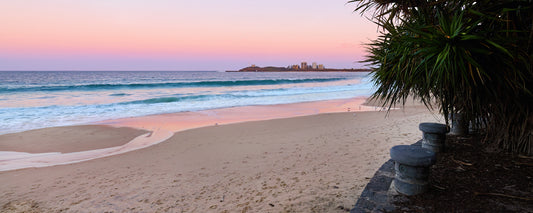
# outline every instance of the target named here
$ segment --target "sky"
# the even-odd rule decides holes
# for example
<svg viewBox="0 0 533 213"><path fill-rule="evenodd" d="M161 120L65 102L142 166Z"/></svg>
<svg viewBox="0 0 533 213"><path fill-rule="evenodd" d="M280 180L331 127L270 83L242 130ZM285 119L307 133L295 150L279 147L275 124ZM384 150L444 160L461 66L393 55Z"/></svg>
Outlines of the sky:
<svg viewBox="0 0 533 213"><path fill-rule="evenodd" d="M316 62L331 68L363 68L364 64L359 63L367 53L364 44L377 37L377 26L354 10L356 5L344 0L45 0L0 0L0 70L8 71L25 70L162 70L192 71L211 70L221 71L238 69L254 64L258 66L287 66L305 61L309 63Z"/></svg>

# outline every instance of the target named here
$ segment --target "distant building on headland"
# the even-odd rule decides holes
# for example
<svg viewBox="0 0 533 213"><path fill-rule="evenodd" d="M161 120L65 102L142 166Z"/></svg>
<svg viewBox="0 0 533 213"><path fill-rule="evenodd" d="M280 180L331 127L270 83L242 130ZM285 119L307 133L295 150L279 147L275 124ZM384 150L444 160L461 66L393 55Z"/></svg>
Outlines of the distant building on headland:
<svg viewBox="0 0 533 213"><path fill-rule="evenodd" d="M368 72L372 70L368 69L337 69L327 68L322 64L318 64L314 61L310 67L306 62L301 62L301 64L290 65L286 67L277 67L271 66L263 67L259 67L254 64L248 67L241 69L237 71L227 71L230 72Z"/></svg>
<svg viewBox="0 0 533 213"><path fill-rule="evenodd" d="M290 69L293 70L300 70L298 65L292 65Z"/></svg>
<svg viewBox="0 0 533 213"><path fill-rule="evenodd" d="M310 66L306 63L308 62L301 62L301 66L295 65L290 66L292 70L290 71L296 71L294 70L303 71L318 71L325 70L325 68L323 64L317 64L316 62L312 62L312 65ZM296 69L294 68L299 67Z"/></svg>
<svg viewBox="0 0 533 213"><path fill-rule="evenodd" d="M299 67L303 70L307 70L308 69L307 62L301 62L301 67Z"/></svg>

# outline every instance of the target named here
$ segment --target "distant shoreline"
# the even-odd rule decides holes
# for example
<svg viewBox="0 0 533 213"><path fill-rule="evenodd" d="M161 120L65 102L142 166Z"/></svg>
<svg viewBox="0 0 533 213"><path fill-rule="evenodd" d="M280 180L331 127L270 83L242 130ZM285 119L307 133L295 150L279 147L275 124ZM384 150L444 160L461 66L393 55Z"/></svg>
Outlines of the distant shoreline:
<svg viewBox="0 0 533 213"><path fill-rule="evenodd" d="M228 70L224 72L371 72L371 69L326 69L322 70Z"/></svg>
<svg viewBox="0 0 533 213"><path fill-rule="evenodd" d="M370 72L372 69L364 69L358 68L360 69L349 68L351 69L344 68L340 69L334 68L327 68L322 64L318 64L313 62L311 66L307 65L307 62L302 62L301 65L291 65L287 67L270 66L262 67L256 66L254 63L250 66L237 70L228 70L225 72Z"/></svg>

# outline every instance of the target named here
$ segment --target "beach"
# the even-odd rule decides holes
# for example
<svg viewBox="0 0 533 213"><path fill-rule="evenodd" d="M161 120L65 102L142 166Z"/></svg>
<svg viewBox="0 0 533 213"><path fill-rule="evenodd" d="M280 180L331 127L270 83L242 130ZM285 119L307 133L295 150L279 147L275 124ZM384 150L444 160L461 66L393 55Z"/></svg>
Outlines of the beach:
<svg viewBox="0 0 533 213"><path fill-rule="evenodd" d="M417 125L421 122L442 122L437 115L430 112L421 104L409 101L404 108L389 111L359 111L359 105L338 105L345 102L312 102L307 105L334 106L334 110L316 110L307 114L279 113L279 108L273 107L269 113L268 106L261 108L260 118L253 118L216 123L203 123L175 132L167 139L149 146L123 153L72 164L0 172L1 185L0 206L2 212L57 212L61 211L78 212L343 212L353 207L357 198L373 173L389 158L389 150L393 145L414 143L422 137ZM95 126L43 128L39 134L53 135L57 140L48 140L48 143L60 143L61 149L54 152L76 152L94 149L109 149L109 145L101 144L96 141L114 140L113 146L123 145L133 138L148 137L155 126L149 126L150 116L133 118L128 121L120 120ZM72 142L61 140L69 137L61 134L83 135L84 141ZM18 147L3 140L3 146L11 145L12 151L31 152L30 147ZM169 131L175 130L175 126L159 121L159 130ZM30 131L8 135L12 137L25 137L35 133ZM101 137L90 136L90 128L97 128ZM304 110L301 104L291 108L284 104L283 108ZM176 118L176 114L165 114L156 116L171 118ZM216 116L225 115L232 111L220 110ZM252 108L232 108L234 113ZM132 127L116 128L124 123ZM36 144L34 152L55 150L39 150ZM91 144L80 148L79 143ZM144 125L145 130L136 127Z"/></svg>

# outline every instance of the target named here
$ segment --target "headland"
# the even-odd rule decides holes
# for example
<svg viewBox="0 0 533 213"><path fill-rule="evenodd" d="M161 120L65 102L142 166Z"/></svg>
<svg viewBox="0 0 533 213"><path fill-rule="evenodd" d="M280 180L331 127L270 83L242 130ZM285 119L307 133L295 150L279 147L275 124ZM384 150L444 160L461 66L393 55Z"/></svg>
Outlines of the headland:
<svg viewBox="0 0 533 213"><path fill-rule="evenodd" d="M229 70L225 72L370 72L371 69L362 68L358 69L350 68L344 68L340 69L336 68L327 68L322 64L318 64L314 62L310 65L307 64L307 62L302 62L299 66L298 64L294 65L290 65L286 67L280 67L272 66L260 67L253 64L249 66L235 71Z"/></svg>

